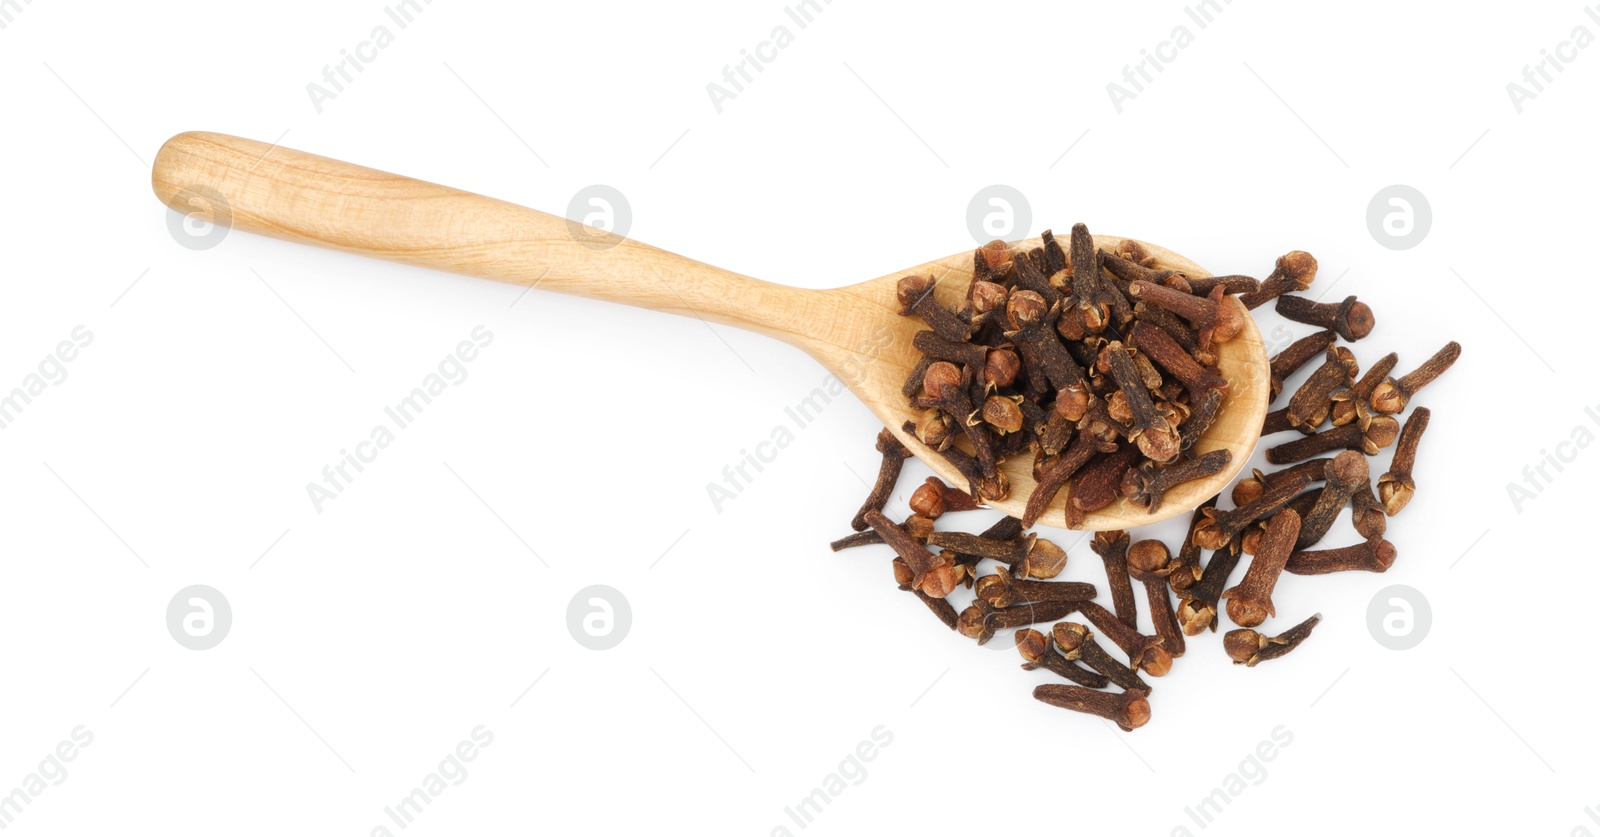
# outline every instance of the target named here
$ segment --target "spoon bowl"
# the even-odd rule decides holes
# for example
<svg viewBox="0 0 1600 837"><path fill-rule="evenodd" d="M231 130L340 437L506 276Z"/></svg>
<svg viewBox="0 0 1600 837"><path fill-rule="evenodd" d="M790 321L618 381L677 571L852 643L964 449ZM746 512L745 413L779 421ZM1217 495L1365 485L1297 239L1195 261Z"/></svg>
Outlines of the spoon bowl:
<svg viewBox="0 0 1600 837"><path fill-rule="evenodd" d="M972 273L972 249L872 280L831 290L806 290L768 283L688 259L612 233L491 198L248 139L192 131L174 137L162 147L153 165L152 186L161 201L178 212L225 227L416 265L669 312L755 331L797 346L819 361L946 482L965 488L965 478L943 458L901 428L918 417L900 389L919 356L911 341L924 323L898 314L895 283L906 274L932 275L938 301L950 306L963 296ZM1258 440L1268 400L1269 368L1262 337L1248 314L1240 334L1217 348L1219 370L1231 387L1219 415L1191 452L1197 454L1225 448L1233 452L1229 465L1217 474L1174 487L1154 514L1121 499L1085 516L1083 530L1125 529L1186 513L1223 489L1243 467ZM1019 517L1035 484L1029 455L1002 464L1011 486L1009 498L988 505ZM1195 263L1163 247L1140 241L1162 268L1180 270L1194 278L1211 275ZM1039 522L1064 526L1064 490ZM1113 250L1123 238L1096 235L1096 246ZM1039 246L1037 238L1017 243L1018 247Z"/></svg>

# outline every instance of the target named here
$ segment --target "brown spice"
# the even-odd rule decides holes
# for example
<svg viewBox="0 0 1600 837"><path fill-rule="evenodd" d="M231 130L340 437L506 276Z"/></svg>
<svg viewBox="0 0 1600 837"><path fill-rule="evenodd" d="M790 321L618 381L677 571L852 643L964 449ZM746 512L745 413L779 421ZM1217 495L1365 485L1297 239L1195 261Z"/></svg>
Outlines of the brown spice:
<svg viewBox="0 0 1600 837"><path fill-rule="evenodd" d="M1418 444L1429 423L1431 414L1427 407L1417 407L1407 420L1399 436L1390 469L1378 479L1377 492L1388 516L1395 516L1408 504L1414 495L1416 488L1412 473Z"/></svg>
<svg viewBox="0 0 1600 837"><path fill-rule="evenodd" d="M1293 550L1301 525L1300 517L1293 510L1284 510L1277 513L1270 521L1252 562L1240 584L1222 594L1226 600L1229 619L1241 627L1255 627L1263 623L1269 615L1276 615L1271 596L1276 582Z"/></svg>
<svg viewBox="0 0 1600 837"><path fill-rule="evenodd" d="M1230 630L1224 637L1224 647L1230 658L1237 664L1253 667L1260 662L1280 658L1298 647L1312 632L1321 619L1321 614L1316 614L1276 637L1268 637L1248 628Z"/></svg>
<svg viewBox="0 0 1600 837"><path fill-rule="evenodd" d="M1145 696L1134 692L1126 692L1115 694L1072 685L1056 684L1045 684L1036 687L1033 692L1034 698L1050 705L1099 716L1112 721L1125 731L1130 731L1146 724L1150 718L1150 705Z"/></svg>

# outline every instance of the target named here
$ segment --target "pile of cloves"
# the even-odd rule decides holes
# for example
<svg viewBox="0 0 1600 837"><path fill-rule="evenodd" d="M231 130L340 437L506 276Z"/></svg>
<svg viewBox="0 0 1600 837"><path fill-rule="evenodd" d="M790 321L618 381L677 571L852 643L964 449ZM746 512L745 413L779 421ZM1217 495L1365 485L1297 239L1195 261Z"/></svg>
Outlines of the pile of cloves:
<svg viewBox="0 0 1600 837"><path fill-rule="evenodd" d="M1080 528L1086 515L1126 495L1134 504L1155 512L1172 486L1218 473L1232 458L1226 450L1191 456L1191 449L1216 418L1228 393L1228 383L1217 370L1217 345L1237 337L1247 315L1232 295L1264 301L1309 284L1316 272L1315 259L1299 251L1283 256L1265 283L1246 276L1196 277L1157 268L1155 260L1138 241L1124 241L1112 252L1097 248L1085 225L1076 224L1065 249L1047 230L1039 247L1018 250L998 240L975 251L973 277L958 311L936 302L932 277L913 275L899 280L896 294L902 315L920 318L928 327L912 341L922 356L902 388L910 404L924 413L902 429L941 455L965 476L969 494L987 501L1005 500L1011 490L1000 463L1030 453L1036 484L1021 519L1026 528L1037 523L1059 493L1066 490L1066 526ZM1351 329L1370 328L1370 310L1355 305L1340 313Z"/></svg>
<svg viewBox="0 0 1600 837"><path fill-rule="evenodd" d="M930 326L915 339L924 356L904 388L924 416L904 429L947 458L968 478L965 490L931 477L910 495L911 515L897 524L883 513L910 452L886 429L877 440L883 459L877 483L851 523L856 532L831 544L834 551L872 544L891 546L896 584L918 597L948 627L982 644L1010 629L1026 670L1046 669L1069 683L1039 685L1033 695L1044 703L1101 716L1130 731L1150 720L1149 679L1163 676L1186 650L1185 637L1217 630L1219 608L1237 628L1224 634L1223 649L1236 664L1251 666L1283 656L1306 640L1323 617L1317 613L1272 637L1255 630L1276 615L1272 595L1281 576L1356 571L1385 572L1397 557L1385 527L1416 493L1412 470L1430 412L1417 406L1403 424L1395 417L1460 355L1453 341L1410 373L1394 379L1397 355L1383 356L1363 374L1349 343L1369 335L1375 322L1372 310L1353 296L1332 304L1294 295L1309 288L1317 270L1315 258L1298 250L1279 258L1269 278L1191 276L1158 266L1134 241L1112 253L1096 249L1082 224L1073 227L1069 257L1047 231L1043 246L1020 252L998 240L975 251L975 275L960 311L933 302L930 279L909 276L899 284L901 310ZM1228 464L1227 451L1187 455L1227 394L1215 367L1215 344L1238 334L1240 306L1253 309L1275 299L1279 315L1320 329L1272 357L1269 404L1282 399L1289 379L1319 357L1323 361L1264 422L1263 437L1298 431L1300 438L1267 447L1266 459L1280 471L1254 471L1231 487L1232 509L1218 509L1220 494L1196 508L1179 550L1120 531L1097 532L1089 546L1104 564L1112 610L1100 606L1092 583L1052 581L1066 567L1066 551L1028 531L1059 490L1067 489L1067 526L1121 496L1153 509L1171 486L1217 472ZM1023 518L1004 517L978 535L936 529L943 515L981 509L1009 492L1000 461L1030 453L1038 483ZM1362 543L1315 549L1345 509ZM1373 482L1366 458L1394 445L1390 469ZM1140 633L1135 580L1143 588L1154 634ZM973 591L972 603L959 612L948 597L962 587ZM1235 573L1245 554L1252 558L1241 576ZM972 453L953 445L963 435Z"/></svg>

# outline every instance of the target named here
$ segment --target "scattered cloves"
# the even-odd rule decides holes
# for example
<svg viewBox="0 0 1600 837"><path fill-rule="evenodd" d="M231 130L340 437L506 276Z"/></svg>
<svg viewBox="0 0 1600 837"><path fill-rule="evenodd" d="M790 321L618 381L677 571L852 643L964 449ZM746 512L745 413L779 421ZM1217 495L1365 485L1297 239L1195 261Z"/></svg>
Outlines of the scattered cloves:
<svg viewBox="0 0 1600 837"><path fill-rule="evenodd" d="M1354 422L1365 428L1372 418L1370 400L1373 390L1388 377L1398 360L1398 355L1392 352L1379 359L1353 386L1334 390L1330 397L1333 402L1332 419L1333 426L1341 426Z"/></svg>
<svg viewBox="0 0 1600 837"><path fill-rule="evenodd" d="M1334 390L1347 387L1358 370L1358 366L1352 353L1344 347L1332 347L1327 350L1325 363L1315 371L1291 398L1285 412L1289 425L1311 433L1328 417L1332 407L1331 395Z"/></svg>
<svg viewBox="0 0 1600 837"><path fill-rule="evenodd" d="M1035 629L1029 628L1016 631L1015 642L1019 653L1025 661L1021 668L1028 670L1043 668L1082 686L1093 689L1102 689L1111 682L1105 675L1069 660L1057 651L1052 637Z"/></svg>
<svg viewBox="0 0 1600 837"><path fill-rule="evenodd" d="M1128 692L1150 693L1151 688L1133 669L1115 659L1095 641L1093 632L1085 625L1073 622L1058 622L1052 627L1051 637L1065 659L1079 662Z"/></svg>

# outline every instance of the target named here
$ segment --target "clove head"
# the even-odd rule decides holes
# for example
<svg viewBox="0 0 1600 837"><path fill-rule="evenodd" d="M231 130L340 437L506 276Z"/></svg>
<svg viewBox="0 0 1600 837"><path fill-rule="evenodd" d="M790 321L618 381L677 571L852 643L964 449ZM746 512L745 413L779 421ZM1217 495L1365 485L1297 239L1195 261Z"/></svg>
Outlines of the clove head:
<svg viewBox="0 0 1600 837"><path fill-rule="evenodd" d="M1259 632L1248 628L1229 630L1224 637L1224 649L1228 656L1237 664L1253 666L1257 659L1258 652L1267 647L1268 638Z"/></svg>
<svg viewBox="0 0 1600 837"><path fill-rule="evenodd" d="M1400 422L1388 414L1373 417L1364 434L1363 451L1369 455L1375 455L1379 449L1386 448L1393 444L1400 431Z"/></svg>
<svg viewBox="0 0 1600 837"><path fill-rule="evenodd" d="M1136 669L1154 677L1162 677L1170 672L1172 665L1172 654L1160 644L1150 646L1143 650L1135 664Z"/></svg>
<svg viewBox="0 0 1600 837"><path fill-rule="evenodd" d="M1383 504L1386 514L1392 516L1396 514L1408 504L1415 493L1417 487L1411 475L1396 475L1392 473L1386 473L1380 477L1377 487L1379 500Z"/></svg>
<svg viewBox="0 0 1600 837"><path fill-rule="evenodd" d="M900 279L897 284L897 300L901 307L901 313L906 314L931 291L934 283L930 276L910 275Z"/></svg>
<svg viewBox="0 0 1600 837"><path fill-rule="evenodd" d="M1192 599L1186 598L1179 603L1176 613L1180 625L1184 633L1188 636L1197 636L1216 625L1217 611L1213 604Z"/></svg>
<svg viewBox="0 0 1600 837"><path fill-rule="evenodd" d="M983 421L1003 435L1019 431L1023 425L1023 415L1018 400L1012 397L993 395L986 399L981 412Z"/></svg>
<svg viewBox="0 0 1600 837"><path fill-rule="evenodd" d="M1087 626L1077 622L1058 622L1052 628L1052 637L1056 646L1069 658L1073 658L1082 646L1092 638L1093 634Z"/></svg>
<svg viewBox="0 0 1600 837"><path fill-rule="evenodd" d="M1007 314L1014 328L1020 330L1041 322L1048 312L1049 305L1038 292L1024 290L1012 293L1007 303Z"/></svg>
<svg viewBox="0 0 1600 837"><path fill-rule="evenodd" d="M986 355L983 373L985 383L991 387L998 388L1009 387L1014 383L1021 369L1021 361L1016 351L1008 346L989 350Z"/></svg>
<svg viewBox="0 0 1600 837"><path fill-rule="evenodd" d="M1257 499L1265 492L1264 474L1258 469L1252 469L1252 476L1242 479L1232 487L1231 498L1235 507L1244 505Z"/></svg>
<svg viewBox="0 0 1600 837"><path fill-rule="evenodd" d="M938 361L929 366L924 374L923 387L928 396L935 401L941 401L950 396L960 394L964 379L963 373L955 364L945 361Z"/></svg>
<svg viewBox="0 0 1600 837"><path fill-rule="evenodd" d="M1056 577L1063 570L1067 560L1067 554L1061 547L1051 541L1040 539L1035 541L1031 550L1021 563L1019 572L1030 578L1039 579L1048 579Z"/></svg>
<svg viewBox="0 0 1600 837"><path fill-rule="evenodd" d="M971 288L971 298L972 310L974 314L980 316L1001 308L1005 305L1009 292L1005 286L991 282L979 280L974 282Z"/></svg>
<svg viewBox="0 0 1600 837"><path fill-rule="evenodd" d="M1318 261L1308 252L1296 250L1280 256L1276 263L1275 272L1291 280L1297 289L1302 292L1308 289L1314 280L1318 269Z"/></svg>
<svg viewBox="0 0 1600 837"><path fill-rule="evenodd" d="M947 450L953 441L953 434L951 425L943 412L937 409L928 409L922 415L915 426L915 432L918 438L926 445L936 451Z"/></svg>
<svg viewBox="0 0 1600 837"><path fill-rule="evenodd" d="M1024 669L1031 670L1044 666L1048 654L1052 653L1050 638L1035 629L1030 628L1018 630L1015 634L1016 646L1020 656L1025 660Z"/></svg>
<svg viewBox="0 0 1600 837"><path fill-rule="evenodd" d="M1007 242L997 239L989 242L979 249L978 253L990 275L998 277L1007 273L1012 269L1014 261L1014 250Z"/></svg>
<svg viewBox="0 0 1600 837"><path fill-rule="evenodd" d="M931 483L925 483L914 491L909 501L910 508L915 514L932 520L942 516L946 510L943 494L937 486Z"/></svg>
<svg viewBox="0 0 1600 837"><path fill-rule="evenodd" d="M1127 563L1134 578L1141 580L1163 580L1170 570L1171 552L1164 542L1152 538L1133 542L1127 551Z"/></svg>

